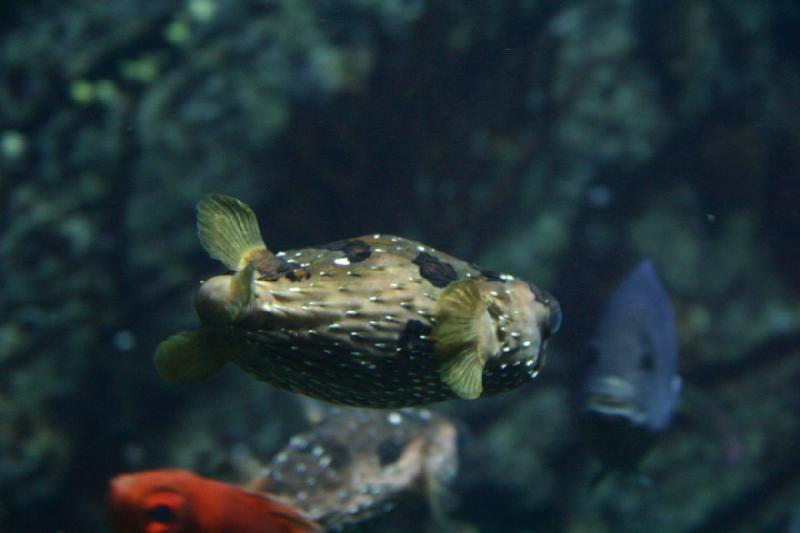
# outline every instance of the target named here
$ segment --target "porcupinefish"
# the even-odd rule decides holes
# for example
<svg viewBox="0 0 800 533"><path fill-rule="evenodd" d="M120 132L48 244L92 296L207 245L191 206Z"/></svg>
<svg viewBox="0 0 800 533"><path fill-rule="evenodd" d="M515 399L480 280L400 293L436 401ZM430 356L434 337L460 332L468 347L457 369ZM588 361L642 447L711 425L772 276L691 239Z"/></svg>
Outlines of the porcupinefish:
<svg viewBox="0 0 800 533"><path fill-rule="evenodd" d="M592 358L584 386L584 414L585 426L590 443L606 467L613 470L633 470L658 433L667 428L679 398L681 382L678 372L678 353L676 327L668 295L662 286L652 262L647 259L629 274L611 296L603 312L590 347Z"/></svg>
<svg viewBox="0 0 800 533"><path fill-rule="evenodd" d="M294 436L286 447L277 454L250 486L251 490L268 492L297 508L327 528L337 529L350 524L358 523L390 509L408 496L426 495L433 516L440 525L450 523L441 510L441 501L458 470L457 428L445 417L423 409L390 411L341 408L333 411L308 432Z"/></svg>
<svg viewBox="0 0 800 533"><path fill-rule="evenodd" d="M249 491L224 483L205 478L188 471L176 469L159 470L120 475L114 478L110 485L108 501L111 525L113 533L217 533L226 532L249 533L301 533L322 532L321 527L287 504L277 501L266 494Z"/></svg>
<svg viewBox="0 0 800 533"><path fill-rule="evenodd" d="M179 333L160 343L154 361L159 375L168 382L197 382L211 377L229 360L262 380L291 391L335 403L363 407L390 408L418 406L457 397L472 399L514 389L534 378L542 367L545 340L560 327L561 315L558 301L535 285L509 275L484 270L419 243L396 236L375 234L274 254L264 245L254 212L238 199L212 194L198 202L198 234L205 251L235 272L210 278L201 285L195 302L201 325L199 330Z"/></svg>

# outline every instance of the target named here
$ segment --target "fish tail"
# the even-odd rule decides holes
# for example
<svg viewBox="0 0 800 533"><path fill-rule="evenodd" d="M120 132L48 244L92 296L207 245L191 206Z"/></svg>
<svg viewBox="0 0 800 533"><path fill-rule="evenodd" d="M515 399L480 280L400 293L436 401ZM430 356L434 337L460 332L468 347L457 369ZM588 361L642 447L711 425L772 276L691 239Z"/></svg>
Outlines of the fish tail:
<svg viewBox="0 0 800 533"><path fill-rule="evenodd" d="M262 239L256 216L249 206L237 199L229 196L212 194L205 196L197 205L197 225L198 235L202 245L210 256L219 260L230 269L236 271L242 270L250 263L256 263L261 271L260 263L273 263L278 260L268 249Z"/></svg>
<svg viewBox="0 0 800 533"><path fill-rule="evenodd" d="M235 339L231 339L224 328L206 327L196 331L186 331L178 333L161 342L157 347L154 357L154 364L159 375L163 380L172 383L197 383L209 379L219 371L231 356L236 347Z"/></svg>

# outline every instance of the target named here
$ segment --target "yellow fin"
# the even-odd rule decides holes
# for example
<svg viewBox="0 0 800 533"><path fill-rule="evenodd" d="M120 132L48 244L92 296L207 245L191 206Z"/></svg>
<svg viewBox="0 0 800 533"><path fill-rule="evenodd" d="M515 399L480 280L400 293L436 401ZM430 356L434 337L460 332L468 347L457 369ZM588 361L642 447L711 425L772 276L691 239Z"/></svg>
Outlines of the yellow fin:
<svg viewBox="0 0 800 533"><path fill-rule="evenodd" d="M195 383L204 381L210 378L220 370L232 355L238 343L232 342L231 336L227 328L202 328L196 331L187 331L178 333L161 342L157 347L154 357L154 364L159 375L163 380L173 384L182 383Z"/></svg>
<svg viewBox="0 0 800 533"><path fill-rule="evenodd" d="M432 335L438 354L443 360L440 367L441 379L460 397L466 399L475 399L482 394L482 376L483 368L488 357L493 351L493 330L486 303L482 300L476 282L468 279L451 283L442 292L437 302L435 314L436 322L433 328Z"/></svg>
<svg viewBox="0 0 800 533"><path fill-rule="evenodd" d="M236 319L241 311L252 302L254 295L254 290L253 285L255 278L255 273L256 269L254 263L248 263L243 269L231 277L230 284L230 289L231 301L226 304L226 308L232 320Z"/></svg>
<svg viewBox="0 0 800 533"><path fill-rule="evenodd" d="M197 222L198 234L202 245L211 257L218 259L230 269L238 271L246 266L255 253L265 252L267 248L261 236L256 216L249 206L233 197L221 195L207 195L197 204Z"/></svg>

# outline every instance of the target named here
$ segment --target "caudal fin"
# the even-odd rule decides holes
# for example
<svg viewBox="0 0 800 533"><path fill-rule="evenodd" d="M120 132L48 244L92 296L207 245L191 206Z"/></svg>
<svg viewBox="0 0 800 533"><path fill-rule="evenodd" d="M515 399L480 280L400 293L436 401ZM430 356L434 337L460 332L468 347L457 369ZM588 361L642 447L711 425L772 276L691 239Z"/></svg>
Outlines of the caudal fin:
<svg viewBox="0 0 800 533"><path fill-rule="evenodd" d="M231 338L226 329L220 328L206 327L196 331L184 331L170 337L159 344L154 355L154 364L159 375L166 382L175 384L182 383L198 383L206 380L217 374L236 350L236 338Z"/></svg>

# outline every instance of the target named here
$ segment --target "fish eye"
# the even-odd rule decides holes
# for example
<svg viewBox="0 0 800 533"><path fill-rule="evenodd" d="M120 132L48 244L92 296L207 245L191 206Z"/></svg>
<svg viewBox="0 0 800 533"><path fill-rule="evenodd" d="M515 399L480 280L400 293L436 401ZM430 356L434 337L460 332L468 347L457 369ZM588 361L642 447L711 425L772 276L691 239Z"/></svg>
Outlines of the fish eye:
<svg viewBox="0 0 800 533"><path fill-rule="evenodd" d="M551 312L549 322L549 334L553 334L559 331L563 320L563 316L560 305L554 300L552 300L551 308Z"/></svg>
<svg viewBox="0 0 800 533"><path fill-rule="evenodd" d="M163 491L150 495L144 503L143 507L144 513L143 512L144 528L141 530L147 533L176 533L182 529L183 515L186 503L185 498L179 494L169 491Z"/></svg>
<svg viewBox="0 0 800 533"><path fill-rule="evenodd" d="M646 372L651 372L654 368L654 359L652 353L647 351L642 354L640 361L640 369Z"/></svg>
<svg viewBox="0 0 800 533"><path fill-rule="evenodd" d="M148 510L147 517L149 521L165 524L173 523L177 517L175 511L170 507L164 504L160 504Z"/></svg>
<svg viewBox="0 0 800 533"><path fill-rule="evenodd" d="M402 454L404 447L404 442L397 438L389 437L380 443L377 449L381 466L385 466L388 464L396 462Z"/></svg>

